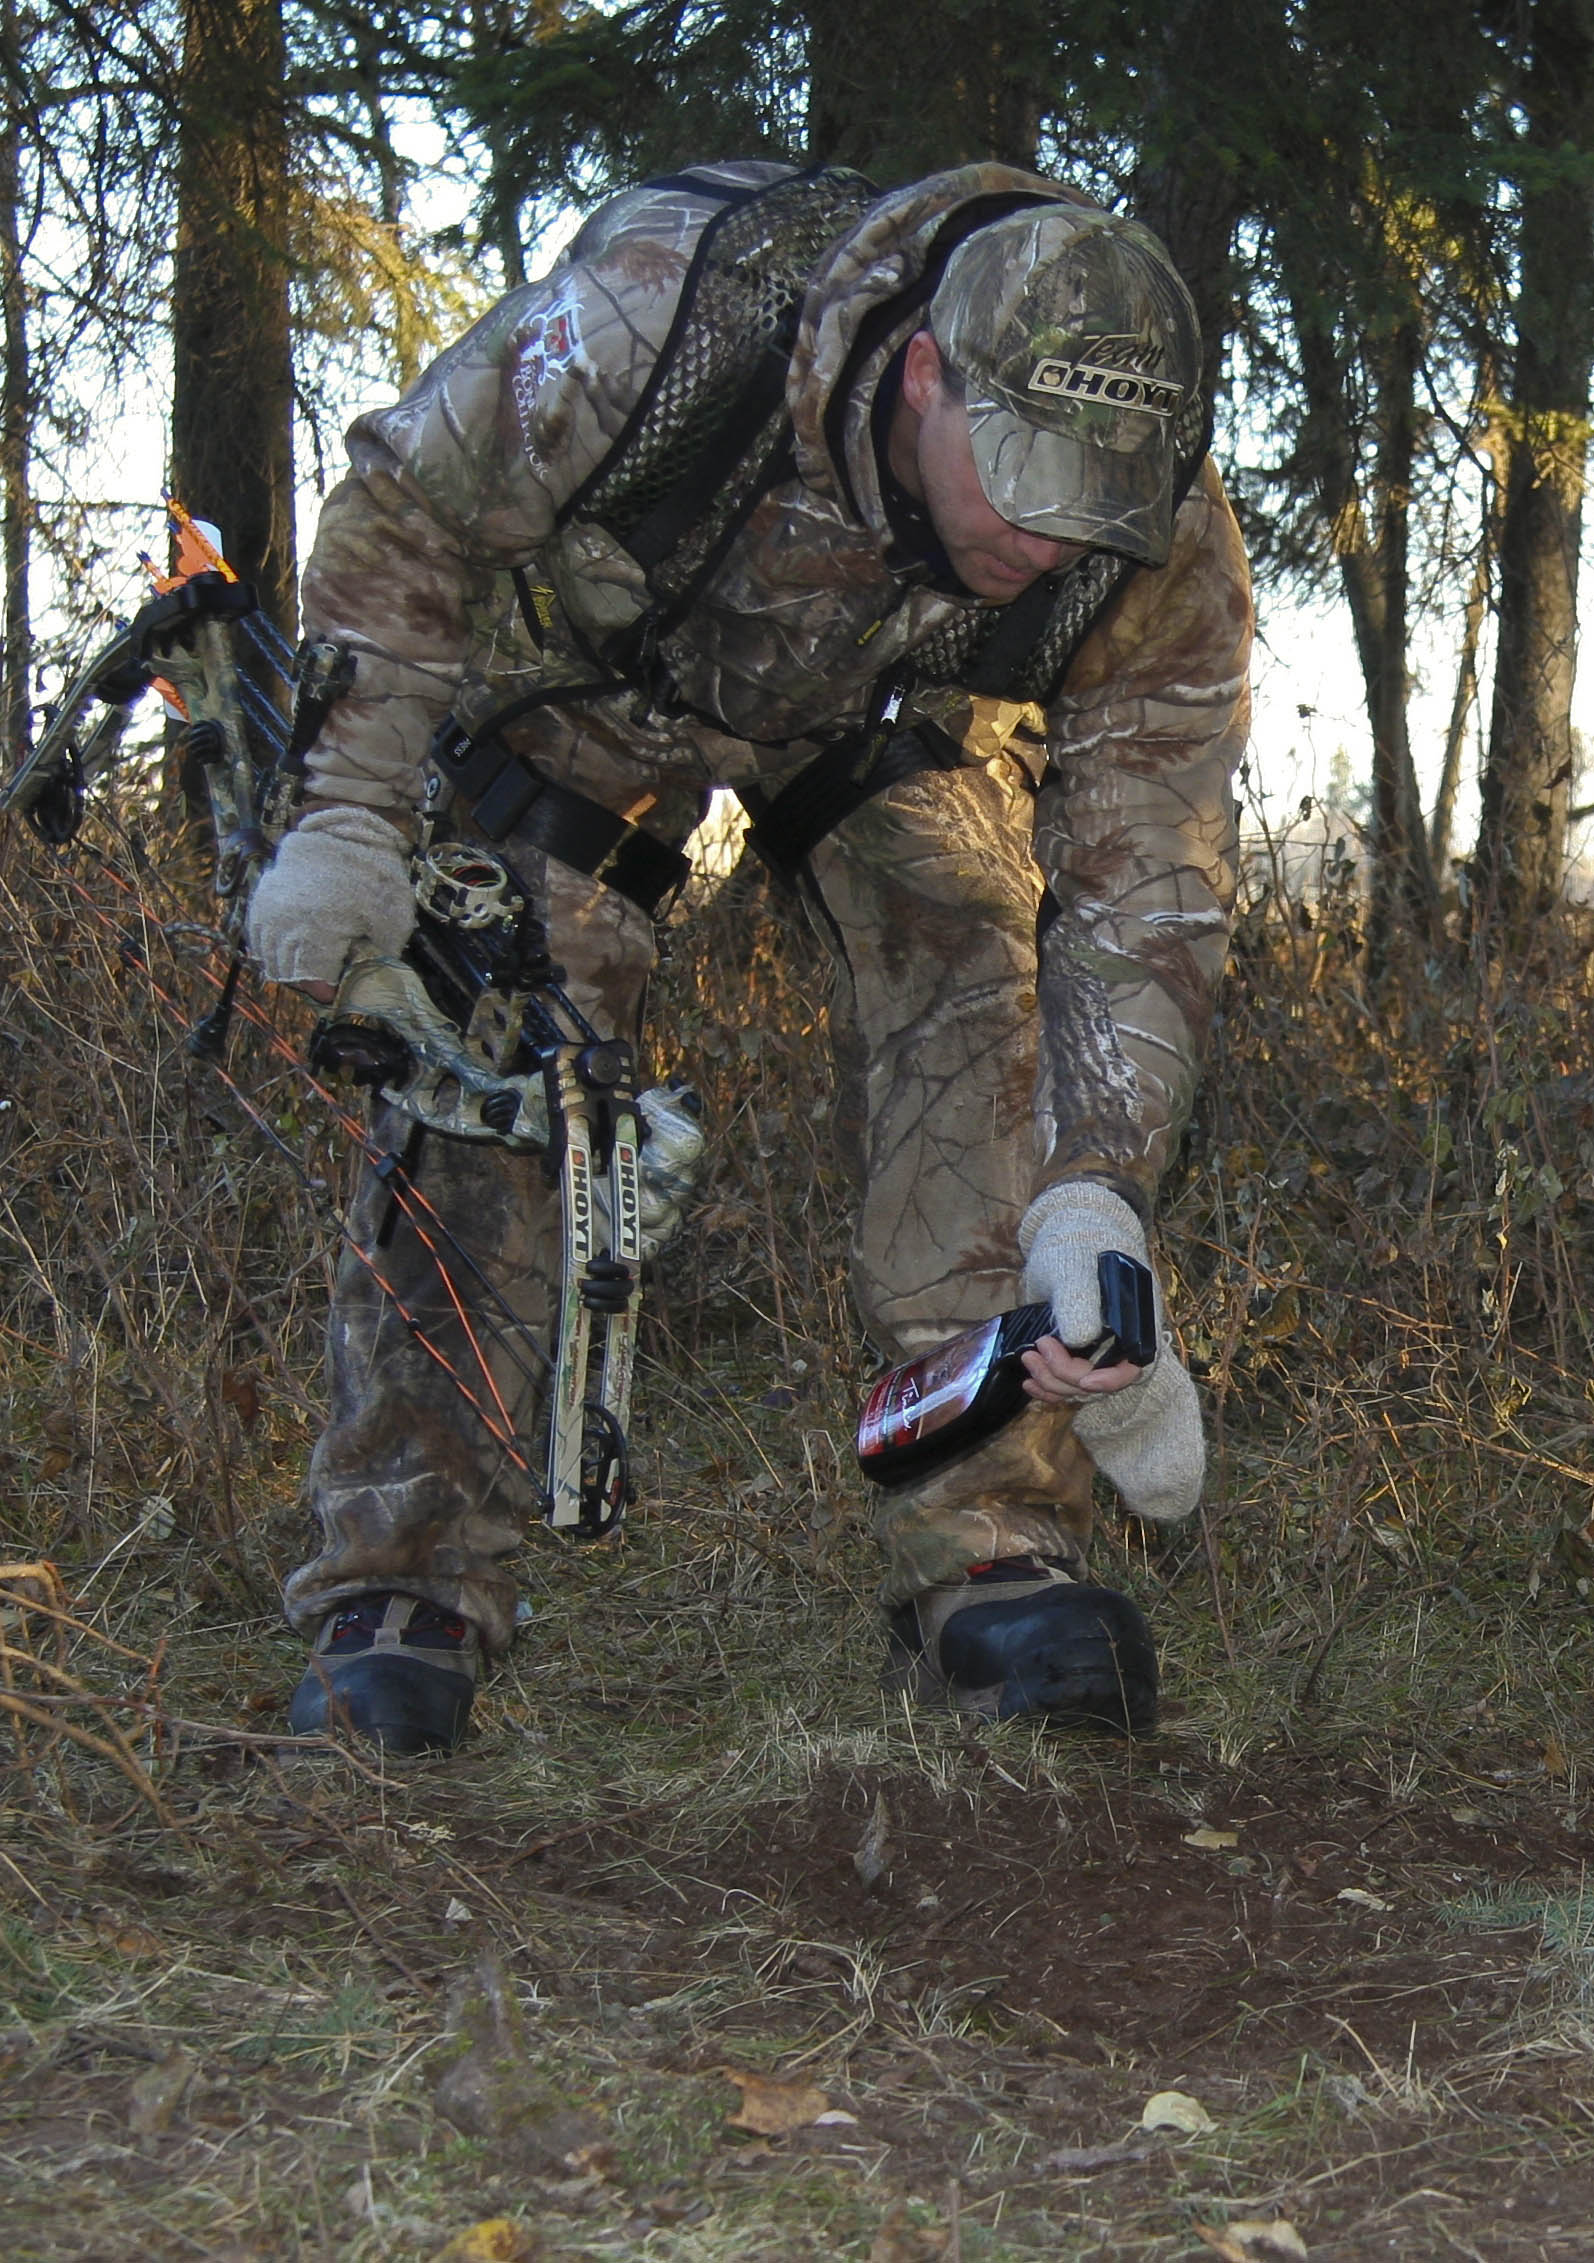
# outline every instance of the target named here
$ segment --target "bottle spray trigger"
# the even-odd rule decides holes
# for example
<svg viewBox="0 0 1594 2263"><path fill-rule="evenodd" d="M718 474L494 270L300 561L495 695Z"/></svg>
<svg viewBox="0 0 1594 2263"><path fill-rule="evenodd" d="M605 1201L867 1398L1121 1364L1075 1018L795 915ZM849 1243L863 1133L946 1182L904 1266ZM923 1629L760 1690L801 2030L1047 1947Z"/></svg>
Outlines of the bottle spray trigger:
<svg viewBox="0 0 1594 2263"><path fill-rule="evenodd" d="M1079 1352L1098 1368L1126 1361L1142 1369L1152 1365L1158 1350L1153 1277L1148 1267L1122 1251L1103 1251L1098 1258L1098 1283L1104 1326L1102 1336Z"/></svg>

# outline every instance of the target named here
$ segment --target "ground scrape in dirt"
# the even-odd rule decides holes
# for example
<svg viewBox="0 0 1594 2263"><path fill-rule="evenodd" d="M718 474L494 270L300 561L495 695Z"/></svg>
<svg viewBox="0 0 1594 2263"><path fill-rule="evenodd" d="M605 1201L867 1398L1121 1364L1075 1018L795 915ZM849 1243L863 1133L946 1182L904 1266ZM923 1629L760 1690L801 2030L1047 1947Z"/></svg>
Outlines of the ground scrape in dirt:
<svg viewBox="0 0 1594 2263"><path fill-rule="evenodd" d="M1178 2147L1151 2137L1114 2159L1146 2094L1169 2085L1195 2093L1219 2119L1252 2116L1312 2080L1344 2125L1348 2158L1317 2207L1313 2257L1438 2254L1582 2257L1594 2252L1594 2166L1566 2161L1549 2176L1519 2161L1479 2173L1477 2124L1536 2124L1551 2158L1586 2125L1587 2070L1575 2056L1510 2052L1552 1993L1538 1923L1507 1923L1512 1895L1576 1893L1594 1838L1556 1824L1538 1788L1518 1800L1478 1776L1475 1753L1457 1768L1454 1802L1400 1796L1351 1765L1283 1754L1231 1773L1126 1754L1120 1783L1103 1774L1051 1798L1006 1783L993 1757L973 1830L967 1794L871 1769L827 1769L804 1797L754 1810L696 1871L627 1885L622 1826L533 1863L537 1884L570 1895L599 1889L606 1906L712 1932L730 1916L780 1975L794 2031L857 1998L863 1966L878 2019L852 2066L871 2141L891 2148L895 2173L923 2182L995 2112L1018 2112L1025 2138L1011 2166L970 2172L971 2191L1055 2188L1059 2171L1032 2181L1022 2163L1102 2153L1081 2172L1093 2184L1173 2174ZM859 1849L884 1837L885 1866L871 1886L859 1876ZM933 2055L944 2086L933 2106L922 2098L924 2056ZM1474 2246L1453 2246L1445 2215L1472 2219ZM1469 2136L1435 2125L1438 2098L1454 2105ZM1381 2211L1406 2208L1404 2224L1380 2229Z"/></svg>
<svg viewBox="0 0 1594 2263"><path fill-rule="evenodd" d="M1220 1768L1173 1732L1142 1745L1072 1747L1078 1763L1035 1770L1035 1752L974 1730L922 1770L828 1758L786 1795L694 1815L689 1802L603 1800L593 1821L554 1820L558 1800L502 1800L486 1737L463 1768L353 1786L306 1761L262 1771L236 1754L196 1754L172 1785L184 1838L80 1822L75 1867L11 1951L50 2013L0 2039L1 2145L36 2226L8 2254L112 2263L163 2249L131 2229L186 2180L246 2215L250 2174L311 2186L331 2244L237 2251L335 2254L351 2209L364 2255L428 2254L436 2215L401 2197L417 2183L534 2216L549 2256L673 2255L674 2226L734 2220L782 2184L841 2195L828 2243L748 2248L759 2257L871 2254L868 2208L911 2195L946 2229L953 2185L959 2259L1210 2253L1199 2232L1246 2208L1299 2223L1312 2263L1474 2256L1504 2263L1584 2263L1594 2249L1586 2042L1558 2042L1567 1974L1554 1966L1544 1912L1575 1903L1594 1842L1518 1752L1428 1757L1438 1798L1359 1758L1283 1749ZM483 2070L545 2133L580 2126L579 2155L448 2126L449 2005L485 1956L520 2003L518 2065ZM731 2068L821 2083L833 2116L763 2137L737 2127ZM1193 2138L1139 2127L1150 2094L1172 2088L1198 2101L1213 2129ZM108 1958L123 1974L111 2000L73 2009L73 1991ZM38 2212L52 2188L85 2203L83 2234ZM416 2072L397 2098L379 2070L398 2061Z"/></svg>

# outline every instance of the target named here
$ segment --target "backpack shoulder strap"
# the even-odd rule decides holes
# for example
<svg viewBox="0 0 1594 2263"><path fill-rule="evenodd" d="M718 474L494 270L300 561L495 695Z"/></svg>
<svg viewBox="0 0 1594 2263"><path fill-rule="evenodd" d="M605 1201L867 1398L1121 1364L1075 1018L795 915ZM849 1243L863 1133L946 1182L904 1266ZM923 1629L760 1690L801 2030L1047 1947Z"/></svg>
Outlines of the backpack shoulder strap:
<svg viewBox="0 0 1594 2263"><path fill-rule="evenodd" d="M813 269L826 248L869 207L879 193L865 177L848 169L821 167L752 186L682 177L720 199L696 243L668 334L635 406L610 450L560 511L560 525L578 517L602 527L634 557L645 573L653 602L629 628L606 643L602 661L646 693L657 691L657 642L687 614L761 497L795 471L784 392L801 310Z"/></svg>
<svg viewBox="0 0 1594 2263"><path fill-rule="evenodd" d="M604 458L562 507L558 521L596 520L654 573L742 468L740 461L775 411L783 412L786 376L808 281L820 254L877 197L873 184L849 169L821 167L752 186L675 177L719 199L694 248L668 333L634 407Z"/></svg>

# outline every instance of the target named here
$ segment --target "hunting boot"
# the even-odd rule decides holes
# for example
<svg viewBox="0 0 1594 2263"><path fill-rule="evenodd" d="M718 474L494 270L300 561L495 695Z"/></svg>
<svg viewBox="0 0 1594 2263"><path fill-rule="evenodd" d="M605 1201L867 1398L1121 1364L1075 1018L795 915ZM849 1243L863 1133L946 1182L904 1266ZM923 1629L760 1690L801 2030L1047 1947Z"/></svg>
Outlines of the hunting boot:
<svg viewBox="0 0 1594 2263"><path fill-rule="evenodd" d="M1155 1653L1146 1623L1134 1601L1119 1592L1085 1583L1060 1561L1017 1557L971 1567L959 1583L934 1586L892 1613L889 1683L923 1702L940 1695L962 1712L992 1721L1041 1714L1060 1726L1097 1727L1144 1736L1156 1725L1158 1676Z"/></svg>
<svg viewBox="0 0 1594 2263"><path fill-rule="evenodd" d="M376 1593L350 1599L326 1615L306 1672L290 1703L290 1724L296 1736L350 1731L399 1758L452 1750L463 1738L471 1709L480 1655L479 1633L471 1622L412 1595Z"/></svg>

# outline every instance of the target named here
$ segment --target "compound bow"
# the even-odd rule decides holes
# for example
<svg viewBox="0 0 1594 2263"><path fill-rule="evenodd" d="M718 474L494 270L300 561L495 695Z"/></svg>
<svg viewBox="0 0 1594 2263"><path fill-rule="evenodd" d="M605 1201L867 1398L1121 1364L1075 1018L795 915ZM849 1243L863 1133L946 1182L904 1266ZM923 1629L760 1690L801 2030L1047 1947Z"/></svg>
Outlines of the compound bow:
<svg viewBox="0 0 1594 2263"><path fill-rule="evenodd" d="M637 1093L630 1047L602 1036L572 1002L526 891L504 858L459 842L433 842L431 808L414 865L418 923L402 959L356 959L312 1036L305 1068L351 1074L421 1127L442 1136L497 1141L559 1175L564 1226L555 1354L532 1345L550 1379L543 1515L554 1528L594 1536L614 1530L630 1495L628 1439L643 1261L677 1226L703 1147L697 1098L679 1082ZM0 814L17 810L48 845L64 848L79 830L88 791L111 772L140 701L157 690L183 726L182 756L203 779L214 829L220 936L231 952L218 1004L190 1033L190 1049L219 1067L245 957L244 934L251 888L292 818L306 748L348 676L338 647L308 644L296 658L203 526L168 498L177 565L164 576L145 558L154 594L75 675L32 751L0 789ZM337 1112L435 1257L484 1378L491 1407L407 1315L410 1327L523 1471L533 1469L435 1245L442 1240L524 1337L526 1332L393 1156L382 1154L342 1110ZM239 662L239 635L279 694L294 690L292 718ZM391 1296L370 1253L349 1243Z"/></svg>

